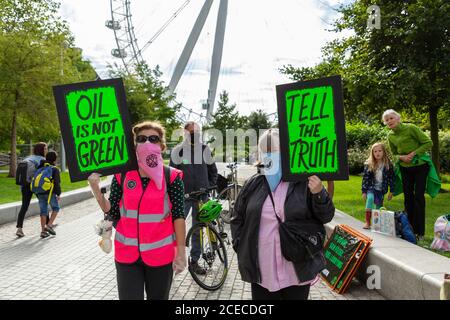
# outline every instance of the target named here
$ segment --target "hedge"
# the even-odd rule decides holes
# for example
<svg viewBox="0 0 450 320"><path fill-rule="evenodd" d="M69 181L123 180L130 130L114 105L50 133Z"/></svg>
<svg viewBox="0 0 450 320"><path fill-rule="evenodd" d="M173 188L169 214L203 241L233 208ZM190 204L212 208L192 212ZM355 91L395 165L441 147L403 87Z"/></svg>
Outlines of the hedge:
<svg viewBox="0 0 450 320"><path fill-rule="evenodd" d="M348 152L349 172L352 174L360 174L363 170L365 160L368 159L370 147L376 142L384 142L388 147L387 138L389 131L386 127L378 125L369 125L361 123L346 123L346 135ZM450 131L440 131L439 136L440 154L441 172L446 173L450 173ZM429 135L431 134L427 131L424 131Z"/></svg>

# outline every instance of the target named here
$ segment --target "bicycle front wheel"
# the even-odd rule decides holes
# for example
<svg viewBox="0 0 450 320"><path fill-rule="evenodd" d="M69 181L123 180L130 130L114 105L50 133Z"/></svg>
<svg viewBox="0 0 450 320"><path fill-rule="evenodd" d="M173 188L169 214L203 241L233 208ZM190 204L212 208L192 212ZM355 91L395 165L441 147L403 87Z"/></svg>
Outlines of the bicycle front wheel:
<svg viewBox="0 0 450 320"><path fill-rule="evenodd" d="M189 259L188 270L196 283L202 288L211 291L219 289L224 283L226 279L228 271L228 259L225 245L217 230L208 224L202 223L198 223L191 228L187 234L186 245L191 248L197 246L197 251L201 254L195 265L190 255Z"/></svg>
<svg viewBox="0 0 450 320"><path fill-rule="evenodd" d="M238 195L242 188L240 184L236 185L236 191L234 185L230 186L223 190L222 191L218 196L218 200L222 205L222 210L220 216L225 223L229 224L234 212L234 206Z"/></svg>

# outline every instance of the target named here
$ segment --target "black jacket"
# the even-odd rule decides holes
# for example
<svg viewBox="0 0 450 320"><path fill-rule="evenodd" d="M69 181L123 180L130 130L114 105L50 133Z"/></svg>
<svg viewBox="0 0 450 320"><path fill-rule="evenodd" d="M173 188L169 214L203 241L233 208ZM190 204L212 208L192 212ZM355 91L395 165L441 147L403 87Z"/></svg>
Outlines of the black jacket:
<svg viewBox="0 0 450 320"><path fill-rule="evenodd" d="M258 264L258 241L262 207L264 202L269 194L269 188L263 175L257 174L248 180L239 194L236 201L234 213L231 222L231 226L233 249L238 253L238 265L242 280L247 282L256 283L261 283L261 277ZM300 220L306 227L309 223L322 228L325 234L324 224L332 220L335 210L334 206L324 187L320 193L312 195L307 185L307 181L295 182L291 182L288 189L284 206L286 220ZM325 267L325 260L322 252L311 259L294 264L295 270L300 283L311 280Z"/></svg>
<svg viewBox="0 0 450 320"><path fill-rule="evenodd" d="M393 166L392 164L389 164L389 168L383 167L382 182L382 188L381 192L385 195L388 191L388 187L392 193L394 190L394 182L395 178ZM362 182L362 193L366 193L374 190L375 180L375 175L373 171L369 170L368 165L364 165L364 170Z"/></svg>
<svg viewBox="0 0 450 320"><path fill-rule="evenodd" d="M176 146L175 146L171 153L170 162L170 166L183 171L183 178L185 195L193 191L197 191L202 188L208 188L216 185L217 181L217 167L213 160L209 147L203 144L190 145L185 142ZM194 150L196 151L198 159L194 159Z"/></svg>

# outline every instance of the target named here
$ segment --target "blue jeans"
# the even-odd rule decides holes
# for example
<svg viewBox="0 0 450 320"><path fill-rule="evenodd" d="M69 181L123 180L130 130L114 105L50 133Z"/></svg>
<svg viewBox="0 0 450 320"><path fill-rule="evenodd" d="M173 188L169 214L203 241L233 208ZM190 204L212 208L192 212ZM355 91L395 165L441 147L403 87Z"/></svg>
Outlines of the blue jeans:
<svg viewBox="0 0 450 320"><path fill-rule="evenodd" d="M381 191L376 190L372 190L367 192L366 209L378 209L382 207L383 205L383 200L384 196Z"/></svg>
<svg viewBox="0 0 450 320"><path fill-rule="evenodd" d="M48 216L49 213L48 208L48 198L49 194L37 194L38 202L39 200L40 214L42 216ZM50 204L52 211L58 213L60 209L57 199L55 194L52 194L50 200Z"/></svg>

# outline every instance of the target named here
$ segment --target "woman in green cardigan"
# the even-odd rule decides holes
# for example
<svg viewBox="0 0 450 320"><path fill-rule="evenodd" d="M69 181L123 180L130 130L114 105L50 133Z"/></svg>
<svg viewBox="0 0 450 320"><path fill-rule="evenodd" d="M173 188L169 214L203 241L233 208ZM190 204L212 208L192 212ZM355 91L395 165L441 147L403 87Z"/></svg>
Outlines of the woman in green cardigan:
<svg viewBox="0 0 450 320"><path fill-rule="evenodd" d="M399 160L404 196L404 205L410 222L415 233L419 239L423 238L425 231L425 192L427 176L430 168L428 164L420 158L432 148L432 141L421 129L413 124L402 123L400 116L396 111L389 109L384 112L382 117L383 121L391 131L388 136L389 145L393 154L399 156Z"/></svg>

